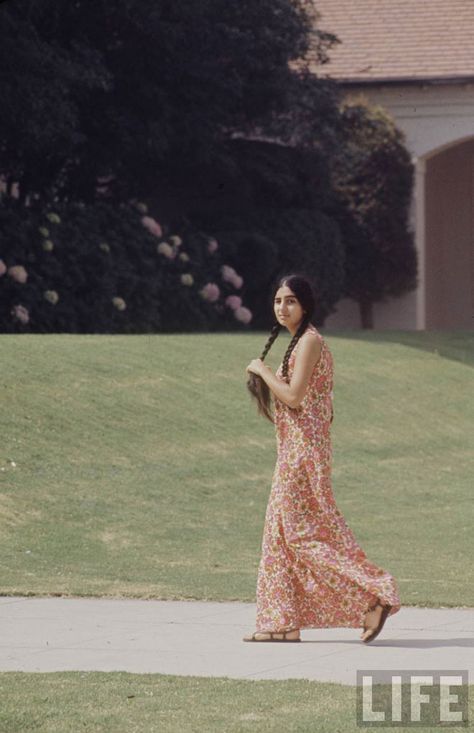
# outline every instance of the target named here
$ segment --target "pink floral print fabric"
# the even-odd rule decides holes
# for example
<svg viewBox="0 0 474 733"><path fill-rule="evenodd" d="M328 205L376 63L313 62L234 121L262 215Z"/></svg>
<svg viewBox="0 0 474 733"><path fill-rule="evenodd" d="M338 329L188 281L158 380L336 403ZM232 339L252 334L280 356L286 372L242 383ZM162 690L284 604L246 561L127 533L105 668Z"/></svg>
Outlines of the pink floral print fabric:
<svg viewBox="0 0 474 733"><path fill-rule="evenodd" d="M306 628L341 627L362 627L365 611L378 599L392 606L391 615L401 608L395 580L390 574L369 561L336 505L331 486L331 469L332 453L330 436L333 382L333 357L324 339L311 323L306 330L317 335L322 345L321 356L313 371L303 400L298 408L291 408L274 396L275 427L277 443L277 458L266 512L257 584L257 631L276 631ZM290 357L288 374L291 379L300 338ZM275 374L282 379L281 364Z"/></svg>

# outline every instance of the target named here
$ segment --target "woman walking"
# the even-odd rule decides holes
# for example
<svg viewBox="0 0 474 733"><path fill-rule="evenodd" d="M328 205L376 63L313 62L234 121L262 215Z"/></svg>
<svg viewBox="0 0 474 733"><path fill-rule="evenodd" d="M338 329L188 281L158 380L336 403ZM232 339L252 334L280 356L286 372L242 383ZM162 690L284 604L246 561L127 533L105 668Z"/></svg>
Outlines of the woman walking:
<svg viewBox="0 0 474 733"><path fill-rule="evenodd" d="M257 401L259 412L273 422L270 407L273 395L277 449L277 458L265 519L261 558L258 571L256 633L244 637L243 641L300 641L301 628L362 627L361 639L368 643L378 637L387 617L401 609L396 583L390 574L369 561L337 508L331 486L331 449L330 430L332 419L333 359L325 340L311 323L315 302L310 282L300 275L288 275L279 280L273 300L276 322L260 359L253 359L247 367L249 374L248 388ZM282 327L287 328L292 337L282 363L274 374L263 361Z"/></svg>

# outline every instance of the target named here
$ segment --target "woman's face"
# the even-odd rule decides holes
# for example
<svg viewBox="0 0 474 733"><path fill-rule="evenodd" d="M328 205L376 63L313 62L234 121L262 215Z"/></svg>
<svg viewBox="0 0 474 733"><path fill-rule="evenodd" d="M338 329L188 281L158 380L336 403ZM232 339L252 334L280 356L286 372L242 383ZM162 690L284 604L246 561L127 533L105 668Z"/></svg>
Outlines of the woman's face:
<svg viewBox="0 0 474 733"><path fill-rule="evenodd" d="M278 322L288 328L291 333L295 333L304 315L303 308L293 292L285 285L278 289L275 295L274 304L274 312Z"/></svg>

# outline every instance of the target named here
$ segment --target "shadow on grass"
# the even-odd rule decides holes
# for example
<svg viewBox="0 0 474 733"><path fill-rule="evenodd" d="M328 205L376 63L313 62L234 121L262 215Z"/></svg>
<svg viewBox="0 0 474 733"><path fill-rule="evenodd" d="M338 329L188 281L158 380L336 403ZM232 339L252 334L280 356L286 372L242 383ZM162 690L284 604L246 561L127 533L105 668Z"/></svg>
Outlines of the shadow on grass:
<svg viewBox="0 0 474 733"><path fill-rule="evenodd" d="M333 339L338 338L347 338L369 342L386 343L395 343L437 354L442 357L474 367L474 331L404 331L350 330L327 330L321 329L321 333Z"/></svg>

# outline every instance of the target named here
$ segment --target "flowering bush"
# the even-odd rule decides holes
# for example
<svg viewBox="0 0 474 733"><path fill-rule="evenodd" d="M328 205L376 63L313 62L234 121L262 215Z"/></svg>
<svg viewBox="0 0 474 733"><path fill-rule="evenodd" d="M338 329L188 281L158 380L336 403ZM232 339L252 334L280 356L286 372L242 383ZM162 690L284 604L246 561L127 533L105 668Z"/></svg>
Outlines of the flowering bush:
<svg viewBox="0 0 474 733"><path fill-rule="evenodd" d="M176 232L149 215L146 203L131 202L118 207L106 202L88 205L74 203L50 207L46 211L21 207L15 202L0 203L0 330L4 332L86 332L126 333L234 329L245 327L252 321L252 313L245 305L244 278L224 260L217 239L185 227Z"/></svg>

